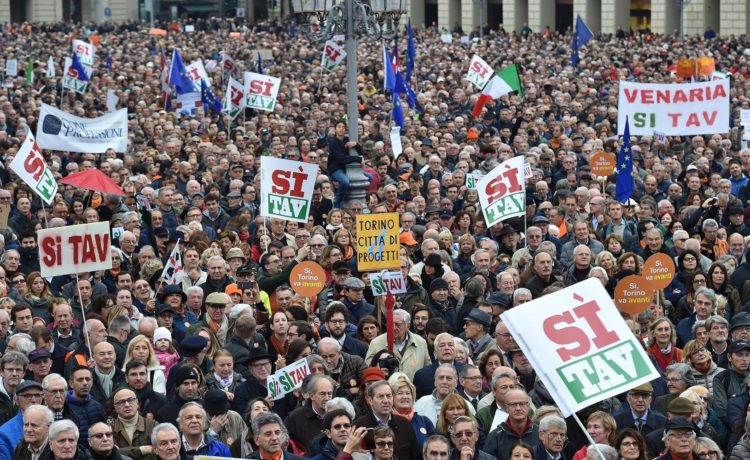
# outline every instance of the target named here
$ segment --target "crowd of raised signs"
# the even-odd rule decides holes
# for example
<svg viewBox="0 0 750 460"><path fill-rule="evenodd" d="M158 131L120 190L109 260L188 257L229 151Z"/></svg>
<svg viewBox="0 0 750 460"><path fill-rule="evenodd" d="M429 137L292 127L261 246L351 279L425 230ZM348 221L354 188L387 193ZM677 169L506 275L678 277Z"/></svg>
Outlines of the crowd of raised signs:
<svg viewBox="0 0 750 460"><path fill-rule="evenodd" d="M0 97L0 204L10 210L0 240L0 459L190 459L198 455L241 458L536 460L691 458L749 458L750 295L749 150L740 125L740 110L750 108L747 36L672 36L642 32L597 36L580 51L578 68L571 67L571 35L536 31L467 31L469 40L415 24L416 57L410 85L417 98L412 109L403 101L402 153L394 158L390 137L392 96L383 90L382 42L362 40L357 47L359 140L352 144L346 133L346 67L320 68L322 44L309 41L292 20L248 24L216 19L161 24L167 35L150 35L146 23L3 25L1 58L18 60L18 77L4 76ZM637 315L623 314L662 377L578 412L589 437L571 417L566 419L500 317L504 311L595 276L611 294L620 279L640 272L644 261L657 252L671 256L676 268L669 287L657 292L650 307ZM623 204L614 199L616 176L596 177L589 163L596 151L618 153L618 81L678 83L677 59L712 56L716 69L730 74L730 130L723 134L631 138L635 191ZM87 119L104 114L109 89L128 110L128 151L97 153L43 151L56 178L96 168L122 187L124 198L61 184L51 206L43 206L36 192L16 178L9 166L30 131L35 132L42 102ZM261 51L263 72L282 79L274 111L246 110L235 119L216 113L179 114L162 105L162 59L178 47L185 63L202 60L216 97L223 98L227 82L221 53L232 57L240 72L257 70ZM357 215L383 212L399 213L400 268L408 289L395 297L390 352L382 297L374 298L369 273L358 271ZM45 278L40 275L38 230L101 221L114 229L111 270ZM263 155L319 165L307 224L261 216L259 163ZM524 156L532 171L526 182L525 214L487 227L476 188L466 186L512 156ZM477 118L470 115L480 91L465 78L474 54L499 70L515 62L525 91L489 102ZM84 94L62 89L63 64L74 38L97 44L95 70ZM291 269L308 260L324 268L327 285L316 297L299 296L289 285ZM341 190L342 172L350 162L361 162L370 182L363 200L347 200ZM161 277L176 244L184 264L182 282L169 285ZM29 58L34 72L33 84L26 74ZM57 76L47 76L50 57Z"/></svg>

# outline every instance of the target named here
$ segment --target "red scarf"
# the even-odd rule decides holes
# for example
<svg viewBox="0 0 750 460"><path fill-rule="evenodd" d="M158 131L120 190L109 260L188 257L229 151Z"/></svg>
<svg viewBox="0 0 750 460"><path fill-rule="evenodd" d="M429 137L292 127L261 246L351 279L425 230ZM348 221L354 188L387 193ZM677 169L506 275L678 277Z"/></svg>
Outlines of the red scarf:
<svg viewBox="0 0 750 460"><path fill-rule="evenodd" d="M280 355L286 355L286 343L282 344L276 337L273 333L271 336L271 341L274 348L278 353Z"/></svg>
<svg viewBox="0 0 750 460"><path fill-rule="evenodd" d="M680 361L681 357L679 354L679 349L672 345L669 353L664 355L658 345L654 342L649 348L648 352L652 354L655 358L659 367L662 371L666 371L667 367L672 364Z"/></svg>

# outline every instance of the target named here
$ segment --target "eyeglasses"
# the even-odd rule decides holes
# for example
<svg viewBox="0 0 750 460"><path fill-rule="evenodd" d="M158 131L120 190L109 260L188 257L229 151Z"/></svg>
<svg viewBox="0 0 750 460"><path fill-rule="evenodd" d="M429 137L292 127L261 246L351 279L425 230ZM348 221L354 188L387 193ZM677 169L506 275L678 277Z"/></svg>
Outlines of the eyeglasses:
<svg viewBox="0 0 750 460"><path fill-rule="evenodd" d="M374 444L379 448L391 448L394 446L394 442L390 441L379 441Z"/></svg>
<svg viewBox="0 0 750 460"><path fill-rule="evenodd" d="M530 404L527 402L517 402L513 403L506 403L506 406L509 408L524 408L528 406Z"/></svg>
<svg viewBox="0 0 750 460"><path fill-rule="evenodd" d="M137 400L137 398L135 397L132 397L117 401L116 402L115 400L114 405L119 406L130 405L134 404Z"/></svg>
<svg viewBox="0 0 750 460"><path fill-rule="evenodd" d="M99 440L105 437L108 438L112 438L113 436L113 432L104 432L102 433L96 433L91 435L92 438L99 439Z"/></svg>
<svg viewBox="0 0 750 460"><path fill-rule="evenodd" d="M310 247L315 248L322 248L326 246L323 244L311 244Z"/></svg>
<svg viewBox="0 0 750 460"><path fill-rule="evenodd" d="M20 278L12 281L12 282L14 285L18 285L25 284L25 279L21 278Z"/></svg>
<svg viewBox="0 0 750 460"><path fill-rule="evenodd" d="M695 436L695 433L692 431L686 431L682 430L684 431L673 431L668 434L668 436L678 438L685 439L689 439Z"/></svg>
<svg viewBox="0 0 750 460"><path fill-rule="evenodd" d="M567 435L564 433L552 432L548 432L547 435L549 437L552 439L560 439L564 440L567 439Z"/></svg>
<svg viewBox="0 0 750 460"><path fill-rule="evenodd" d="M42 393L26 393L22 394L17 395L24 399L39 399L43 398L44 394Z"/></svg>
<svg viewBox="0 0 750 460"><path fill-rule="evenodd" d="M638 443L634 441L625 441L621 443L621 447L629 448L634 447L638 447Z"/></svg>
<svg viewBox="0 0 750 460"><path fill-rule="evenodd" d="M473 435L476 434L472 431L464 431L462 432L456 432L451 435L455 436L457 438L465 438L463 437L469 438Z"/></svg>
<svg viewBox="0 0 750 460"><path fill-rule="evenodd" d="M351 428L351 424L345 423L341 424L337 424L332 426L332 428L336 430L340 430L342 429L347 430Z"/></svg>
<svg viewBox="0 0 750 460"><path fill-rule="evenodd" d="M719 458L719 452L715 451L706 451L704 452L699 452L699 455L706 457Z"/></svg>

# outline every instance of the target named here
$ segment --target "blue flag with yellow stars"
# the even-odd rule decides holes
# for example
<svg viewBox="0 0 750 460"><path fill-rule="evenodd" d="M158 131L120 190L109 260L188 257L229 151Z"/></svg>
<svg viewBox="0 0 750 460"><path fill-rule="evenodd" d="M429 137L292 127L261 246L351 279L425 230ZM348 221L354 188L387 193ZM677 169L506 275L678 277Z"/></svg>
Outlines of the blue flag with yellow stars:
<svg viewBox="0 0 750 460"><path fill-rule="evenodd" d="M185 67L177 49L173 49L172 65L169 74L169 83L171 86L175 86L177 94L183 94L195 92L193 82L188 75Z"/></svg>
<svg viewBox="0 0 750 460"><path fill-rule="evenodd" d="M624 130L623 141L617 161L617 164L614 172L617 174L616 183L616 188L615 197L617 201L624 204L632 195L634 191L634 177L633 170L632 151L630 142L629 123L627 115Z"/></svg>
<svg viewBox="0 0 750 460"><path fill-rule="evenodd" d="M216 113L221 113L223 106L222 102L214 95L206 83L205 80L201 79L201 100L205 108L209 108Z"/></svg>

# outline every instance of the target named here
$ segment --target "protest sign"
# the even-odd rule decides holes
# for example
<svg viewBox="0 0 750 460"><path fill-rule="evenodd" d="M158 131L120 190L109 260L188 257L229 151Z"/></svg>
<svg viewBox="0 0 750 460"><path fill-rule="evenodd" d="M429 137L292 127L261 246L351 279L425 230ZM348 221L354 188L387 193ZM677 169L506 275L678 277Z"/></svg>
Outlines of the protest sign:
<svg viewBox="0 0 750 460"><path fill-rule="evenodd" d="M397 158L403 152L403 148L401 140L401 132L400 134L401 128L398 126L393 126L390 131L390 137L392 150L395 158Z"/></svg>
<svg viewBox="0 0 750 460"><path fill-rule="evenodd" d="M100 117L91 119L78 117L57 109L46 104L42 104L36 135L38 146L45 149L86 153L102 153L111 148L118 152L126 152L128 144L128 128L127 109L124 108L104 115Z"/></svg>
<svg viewBox="0 0 750 460"><path fill-rule="evenodd" d="M92 223L38 230L40 271L43 277L50 277L75 273L88 272L110 269L112 265L111 258L111 239L109 222Z"/></svg>
<svg viewBox="0 0 750 460"><path fill-rule="evenodd" d="M204 80L209 88L212 86L209 80L208 75L201 60L197 60L186 66L185 69L197 92L201 92L201 80Z"/></svg>
<svg viewBox="0 0 750 460"><path fill-rule="evenodd" d="M119 98L114 90L108 88L106 99L106 104L108 112L115 112L116 108L119 101Z"/></svg>
<svg viewBox="0 0 750 460"><path fill-rule="evenodd" d="M15 59L8 59L5 64L5 71L6 75L14 77L18 75L18 61Z"/></svg>
<svg viewBox="0 0 750 460"><path fill-rule="evenodd" d="M670 284L674 278L676 269L674 259L666 253L655 253L648 258L644 263L642 269L642 276L650 284L652 289L664 289Z"/></svg>
<svg viewBox="0 0 750 460"><path fill-rule="evenodd" d="M94 45L75 38L72 42L72 50L76 55L81 64L89 67L93 67L95 57L96 49Z"/></svg>
<svg viewBox="0 0 750 460"><path fill-rule="evenodd" d="M261 160L261 216L280 218L285 220L306 223L309 215L313 192L318 171L318 165L264 156Z"/></svg>
<svg viewBox="0 0 750 460"><path fill-rule="evenodd" d="M453 38L452 34L448 33L443 33L445 34L441 34L440 38L443 43L452 44L453 40Z"/></svg>
<svg viewBox="0 0 750 460"><path fill-rule="evenodd" d="M46 162L33 134L29 132L23 144L11 163L10 168L21 179L34 190L47 205L51 205L58 188L57 183L51 171Z"/></svg>
<svg viewBox="0 0 750 460"><path fill-rule="evenodd" d="M615 396L639 385L659 377L643 348L626 324L599 280L594 277L574 285L506 311L501 318L518 344L524 352L557 405L566 417L583 408L610 397Z"/></svg>
<svg viewBox="0 0 750 460"><path fill-rule="evenodd" d="M483 177L485 177L478 172L471 172L467 174L466 175L466 180L465 184L467 188L467 190L476 190L477 188L477 182Z"/></svg>
<svg viewBox="0 0 750 460"><path fill-rule="evenodd" d="M245 95L244 86L231 76L228 78L227 89L225 93L224 111L234 119L240 114L245 107Z"/></svg>
<svg viewBox="0 0 750 460"><path fill-rule="evenodd" d="M480 180L476 184L483 213L488 227L509 218L525 214L525 184L523 174L524 156L518 156L501 163Z"/></svg>
<svg viewBox="0 0 750 460"><path fill-rule="evenodd" d="M245 94L247 99L246 106L255 109L269 112L274 110L279 89L282 81L278 78L267 75L250 72L245 72L244 77Z"/></svg>
<svg viewBox="0 0 750 460"><path fill-rule="evenodd" d="M662 145L666 145L666 134L662 132L658 131L655 130L653 134L654 138L654 140L658 143Z"/></svg>
<svg viewBox="0 0 750 460"><path fill-rule="evenodd" d="M613 153L602 151L598 151L590 158L590 163L591 173L600 177L611 175L615 168L617 159Z"/></svg>
<svg viewBox="0 0 750 460"><path fill-rule="evenodd" d="M77 71L72 68L72 58L65 58L63 77L63 83L62 81L63 88L82 94L86 91L88 85L88 81L84 81L80 79Z"/></svg>
<svg viewBox="0 0 750 460"><path fill-rule="evenodd" d="M528 163L524 163L523 168L523 175L524 179L528 179L533 177L533 171L531 165Z"/></svg>
<svg viewBox="0 0 750 460"><path fill-rule="evenodd" d="M374 296L384 296L389 292L392 294L402 294L406 293L406 282L401 271L388 272L387 270L379 273L375 272L370 274L370 279L372 291Z"/></svg>
<svg viewBox="0 0 750 460"><path fill-rule="evenodd" d="M467 78L471 83L481 91L494 74L495 73L491 66L484 61L480 56L474 55L471 60Z"/></svg>
<svg viewBox="0 0 750 460"><path fill-rule="evenodd" d="M641 312L645 311L650 305L653 297L653 290L650 283L643 277L639 275L630 275L621 279L615 287L614 294L614 303L619 310L632 315L636 315Z"/></svg>
<svg viewBox="0 0 750 460"><path fill-rule="evenodd" d="M367 215L356 214L357 256L358 268L359 272L394 269L400 268L400 262L399 251L400 247L399 238L399 213L379 213Z"/></svg>
<svg viewBox="0 0 750 460"><path fill-rule="evenodd" d="M279 399L296 389L300 388L305 377L311 373L308 363L306 358L302 358L294 363L279 370L267 379L268 394L275 400Z"/></svg>
<svg viewBox="0 0 750 460"><path fill-rule="evenodd" d="M326 71L332 72L336 66L342 62L346 56L346 52L345 49L332 40L328 40L325 44L321 61L321 65Z"/></svg>
<svg viewBox="0 0 750 460"><path fill-rule="evenodd" d="M300 295L306 297L311 297L316 295L322 291L325 286L326 280L326 275L325 271L317 262L311 261L305 261L294 266L290 274L290 285L295 292Z"/></svg>
<svg viewBox="0 0 750 460"><path fill-rule="evenodd" d="M655 129L669 136L677 136L725 133L729 131L730 102L729 79L681 84L655 84L620 81L618 104L618 134L622 135L625 127L625 117L629 117L630 135L651 135Z"/></svg>

